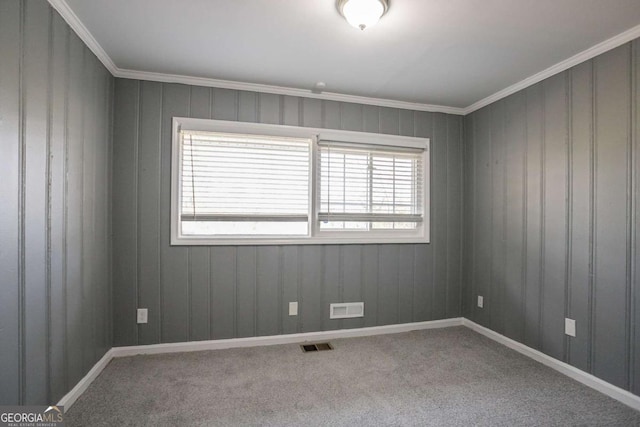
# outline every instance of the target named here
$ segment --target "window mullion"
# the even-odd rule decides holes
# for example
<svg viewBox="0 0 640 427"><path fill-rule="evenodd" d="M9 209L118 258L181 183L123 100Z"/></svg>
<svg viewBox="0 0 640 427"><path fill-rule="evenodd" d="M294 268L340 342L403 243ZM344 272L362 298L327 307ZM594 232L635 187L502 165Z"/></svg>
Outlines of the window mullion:
<svg viewBox="0 0 640 427"><path fill-rule="evenodd" d="M192 135L189 135L190 157L191 175L192 197L193 218L197 217L196 216L196 207L195 184L195 178L194 163L193 142Z"/></svg>
<svg viewBox="0 0 640 427"><path fill-rule="evenodd" d="M320 205L320 194L321 192L319 186L322 184L320 176L322 168L320 162L321 156L318 145L317 136L313 136L310 148L309 182L309 192L310 198L309 213L309 236L313 238L317 235L319 228L318 222Z"/></svg>
<svg viewBox="0 0 640 427"><path fill-rule="evenodd" d="M367 208L369 213L373 213L373 169L374 171L373 162L373 157L371 151L368 154L368 206ZM367 224L367 229L371 230L371 223L370 220Z"/></svg>

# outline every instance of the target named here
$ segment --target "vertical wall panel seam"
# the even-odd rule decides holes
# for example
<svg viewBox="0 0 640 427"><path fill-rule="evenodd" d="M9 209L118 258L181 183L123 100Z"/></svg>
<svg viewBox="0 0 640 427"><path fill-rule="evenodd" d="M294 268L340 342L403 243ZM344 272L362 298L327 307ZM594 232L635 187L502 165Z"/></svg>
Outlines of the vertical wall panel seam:
<svg viewBox="0 0 640 427"><path fill-rule="evenodd" d="M596 234L597 220L596 210L597 196L597 187L596 185L597 173L597 70L596 63L597 59L593 59L591 63L592 71L591 78L591 100L592 104L591 131L590 182L590 257L589 291L590 337L589 343L590 348L588 364L590 373L594 373L596 344L595 335L596 318L595 317L595 308L596 302L594 297L596 284L596 274L597 238Z"/></svg>
<svg viewBox="0 0 640 427"><path fill-rule="evenodd" d="M565 308L565 317L572 317L571 310L572 310L571 299L572 291L571 287L572 273L571 268L572 264L573 210L573 100L572 96L573 86L573 69L569 69L565 75L565 98L566 126L565 135L567 159L567 167L565 187L566 195L566 219L565 240L566 244L565 263L565 281L564 286ZM571 364L571 341L568 335L564 334L564 362Z"/></svg>
<svg viewBox="0 0 640 427"><path fill-rule="evenodd" d="M234 248L233 255L234 253L234 276L233 285L234 283L233 292L233 298L234 302L233 309L233 317L234 321L233 328L234 337L238 336L237 331L238 333L238 312L237 308L238 304L238 257L237 248Z"/></svg>
<svg viewBox="0 0 640 427"><path fill-rule="evenodd" d="M432 256L431 254L432 261L431 265L432 269L431 274L430 306L430 313L431 321L434 317L435 301L435 290L436 286L435 283L436 279L437 259L436 253L437 243L435 236L430 236L430 245L432 245ZM431 228L434 229L433 225L436 221L435 209L433 209L433 204L432 202L434 197L430 195L429 205L430 215L429 214ZM430 130L431 140L435 140L435 113L431 115L431 128ZM429 155L430 159L435 157L434 153L439 141L435 141L434 145L430 143L431 154ZM434 176L433 169L430 164L429 169L429 173L430 177L429 181L431 186Z"/></svg>
<svg viewBox="0 0 640 427"><path fill-rule="evenodd" d="M140 172L139 161L139 150L141 127L140 123L142 112L142 85L140 81L136 81L137 91L137 104L135 121L134 122L136 127L135 132L134 159L134 181L133 185L134 193L134 201L135 205L132 207L135 211L134 218L135 218L134 225L135 244L136 250L135 261L136 265L134 283L134 294L136 299L135 303L136 311L140 304L140 273L141 269L140 256L140 243L141 239L140 232L140 221L141 223L139 197L140 193L139 184L140 180L139 176ZM135 332L135 341L138 346L140 343L140 330L141 326L136 321Z"/></svg>
<svg viewBox="0 0 640 427"><path fill-rule="evenodd" d="M108 181L108 192L109 196L108 207L108 225L107 229L108 235L108 271L108 290L107 297L108 321L106 326L107 330L107 339L108 349L113 346L113 289L113 195L113 189L114 137L114 129L115 89L115 79L109 75L109 83L107 89L109 93L108 106L108 141L109 147L108 154L109 158Z"/></svg>
<svg viewBox="0 0 640 427"><path fill-rule="evenodd" d="M46 394L48 403L52 401L51 378L52 369L51 362L52 343L51 312L51 227L52 220L51 215L51 208L52 204L51 195L51 131L53 110L52 106L53 66L53 41L54 37L53 24L53 8L49 7L48 22L49 26L48 31L47 85L47 107L46 139L45 192L46 206L45 247L46 259L45 257L46 315L47 322L46 329Z"/></svg>
<svg viewBox="0 0 640 427"><path fill-rule="evenodd" d="M445 291L445 317L447 317L449 306L448 307L449 299L449 289L450 285L449 280L449 245L448 238L449 240L449 216L450 218L449 204L450 192L448 191L449 179L449 150L450 146L449 133L449 116L443 115L445 126L445 134L444 161L445 175L444 173L445 182L442 190L445 192L445 210L446 214L444 231L445 237L444 257L445 279L444 287Z"/></svg>
<svg viewBox="0 0 640 427"><path fill-rule="evenodd" d="M400 317L400 313L402 309L401 307L400 288L400 264L401 252L400 247L397 247L396 254L396 260L395 264L396 270L395 278L396 286L396 316L395 323L398 323Z"/></svg>
<svg viewBox="0 0 640 427"><path fill-rule="evenodd" d="M111 172L112 168L111 153L112 140L111 135L112 124L110 119L111 115L111 84L113 77L107 72L104 77L105 83L103 88L104 94L104 124L103 135L106 147L104 152L106 156L105 162L106 168L104 173L105 185L105 207L106 211L105 215L104 236L104 247L106 259L104 264L106 285L103 291L104 301L103 314L104 318L103 331L104 334L103 347L107 352L112 346L112 342L110 338L111 322L110 316L111 310L110 298L111 288L111 211L112 187Z"/></svg>
<svg viewBox="0 0 640 427"><path fill-rule="evenodd" d="M476 271L477 273L476 256L477 232L476 219L479 216L475 214L477 208L476 204L477 186L477 173L476 150L477 127L475 117L478 113L471 117L472 123L472 155L473 178L472 185L473 188L472 193L472 207L471 230L473 242L471 249L472 267L471 272L471 282L472 296L470 302L474 320L477 320L477 304L474 303L475 296L477 295L477 288Z"/></svg>
<svg viewBox="0 0 640 427"><path fill-rule="evenodd" d="M211 246L206 247L207 251L207 268L208 266L207 275L207 320L208 318L207 327L207 339L210 340L212 339L212 290L211 272L212 270L211 257ZM208 115L209 119L213 119L214 105L214 88L208 88L209 96L209 111Z"/></svg>
<svg viewBox="0 0 640 427"><path fill-rule="evenodd" d="M284 333L284 278L284 249L282 246L278 246L278 298L277 302L278 316L278 326L277 333L280 334Z"/></svg>
<svg viewBox="0 0 640 427"><path fill-rule="evenodd" d="M625 365L627 376L626 385L628 390L632 390L632 349L633 345L632 338L633 327L632 320L633 294L632 290L633 286L633 241L635 229L633 223L634 206L633 203L633 168L634 152L633 148L634 122L635 110L634 105L635 83L634 85L635 70L634 61L635 57L632 43L628 43L629 49L627 57L629 62L627 68L629 71L629 88L631 89L629 99L629 114L627 160L627 222L626 226L627 236L627 255L626 290L625 295L626 299L625 322L625 344L627 348Z"/></svg>
<svg viewBox="0 0 640 427"><path fill-rule="evenodd" d="M24 405L26 396L26 358L25 343L26 337L25 324L26 320L25 311L25 224L25 175L26 171L25 142L24 138L25 132L25 98L24 65L25 11L25 3L20 1L19 12L20 16L19 31L19 60L18 69L19 79L18 83L19 101L19 151L19 211L18 219L19 237L18 245L19 251L19 263L18 267L19 281L19 367L20 374L19 387L19 404Z"/></svg>
<svg viewBox="0 0 640 427"><path fill-rule="evenodd" d="M339 296L340 302L345 302L344 293L344 268L343 251L344 245L338 245L338 268L339 278L338 276ZM343 320L339 318L338 323L338 329L343 329Z"/></svg>
<svg viewBox="0 0 640 427"><path fill-rule="evenodd" d="M298 306L297 324L297 328L296 332L301 332L303 329L303 318L304 304L302 290L302 285L301 281L303 264L302 252L302 248L298 245L296 248L296 258L297 262L296 277L296 287ZM298 103L300 108L300 103Z"/></svg>
<svg viewBox="0 0 640 427"><path fill-rule="evenodd" d="M240 91L235 91L233 92L235 104L235 121L239 121L240 113Z"/></svg>
<svg viewBox="0 0 640 427"><path fill-rule="evenodd" d="M459 267L461 284L460 291L460 315L470 318L469 309L469 300L472 296L470 282L471 273L470 272L471 266L470 249L472 242L471 231L466 220L472 216L472 196L470 186L471 180L468 166L471 165L468 145L467 141L471 138L470 131L467 117L461 117L460 125L461 131L461 138L459 142L460 156L461 161L460 166L460 172L462 187L462 195L460 208L461 222L459 241L460 243L460 255L461 255Z"/></svg>
<svg viewBox="0 0 640 427"><path fill-rule="evenodd" d="M327 302L326 297L326 282L325 284L326 276L326 256L327 246L323 245L321 250L320 265L320 294L319 315L320 322L321 324L320 329L323 330L325 321L324 323L323 319L324 307Z"/></svg>
<svg viewBox="0 0 640 427"><path fill-rule="evenodd" d="M468 206L466 206L467 216L468 220L463 242L465 246L469 264L470 265L466 266L466 260L463 264L463 271L468 269L465 280L468 294L466 304L468 304L468 315L473 321L477 320L475 316L475 310L473 302L475 295L475 246L476 242L475 237L475 185L476 181L475 150L475 121L472 114L463 119L470 124L464 126L468 133L462 142L464 147L465 159L463 166L465 176L469 175L465 182L465 197L468 197Z"/></svg>
<svg viewBox="0 0 640 427"><path fill-rule="evenodd" d="M278 120L278 124L283 125L284 125L284 120L285 112L284 114L285 104L285 98L283 95L279 95L278 97L278 101L279 107L278 105L279 111Z"/></svg>
<svg viewBox="0 0 640 427"><path fill-rule="evenodd" d="M164 98L165 83L160 83L160 113L158 141L159 154L158 159L158 174L160 194L157 204L157 215L158 224L162 224L161 210L161 196L164 192L162 174L162 146L163 128L162 124L163 120ZM162 343L163 339L163 328L162 321L164 301L164 297L163 293L164 289L163 280L162 257L162 239L160 235L162 233L157 233L157 242L158 248L157 252L158 256L158 286L159 290L158 295L158 314L157 318L158 326L158 343Z"/></svg>
<svg viewBox="0 0 640 427"><path fill-rule="evenodd" d="M411 262L411 267L410 271L411 277L410 281L412 288L412 293L413 291L413 284L415 281L416 274L415 271L416 266L415 263L415 258L412 253ZM413 320L413 300L411 300L411 303L409 308L410 318L412 322ZM415 252L415 249L416 245L413 245L413 252Z"/></svg>
<svg viewBox="0 0 640 427"><path fill-rule="evenodd" d="M360 252L360 274L359 293L360 297L364 303L365 298L364 291L364 276L365 272L364 263L364 248L363 246L359 246ZM363 322L362 326L364 326L364 320L363 318Z"/></svg>
<svg viewBox="0 0 640 427"><path fill-rule="evenodd" d="M379 278L380 274L380 249L379 245L376 245L376 259L377 263L376 282L376 325L380 325L380 306L381 306L379 298L379 293L380 282Z"/></svg>
<svg viewBox="0 0 640 427"><path fill-rule="evenodd" d="M417 245L414 245L412 249L413 267L413 275L411 283L412 289L411 287L412 302L410 306L411 314L411 321L416 323L417 319L415 317L415 308L414 310L415 303L416 281L417 273L416 275L416 270L418 263L416 262L417 256Z"/></svg>
<svg viewBox="0 0 640 427"><path fill-rule="evenodd" d="M104 135L107 146L105 151L107 156L106 163L107 169L105 174L106 182L106 201L105 205L107 210L106 215L105 233L106 257L106 286L105 295L106 299L105 306L104 342L103 343L107 351L112 347L111 330L113 329L111 315L112 311L111 300L110 296L112 291L112 219L112 172L113 168L112 157L112 136L113 124L111 120L112 114L112 86L113 78L110 73L106 73L106 84L104 88L105 94L104 106L106 114Z"/></svg>
<svg viewBox="0 0 640 427"><path fill-rule="evenodd" d="M67 66L65 70L64 89L64 120L63 132L64 150L64 161L63 168L64 172L63 195L63 220L62 241L63 252L62 257L63 261L62 265L63 297L63 305L64 327L62 332L63 336L63 373L65 390L69 390L68 347L67 320L68 311L67 304L67 293L68 277L67 269L68 251L67 242L68 220L68 175L69 153L69 128L68 118L69 112L70 70L70 43L71 31L65 25L65 63Z"/></svg>
<svg viewBox="0 0 640 427"><path fill-rule="evenodd" d="M259 252L256 245L253 247L254 257L254 269L253 292L253 335L256 336L258 335L258 326L257 324L259 316L258 291L257 292L258 284L258 269L259 259L258 261ZM259 112L255 115L259 114Z"/></svg>
<svg viewBox="0 0 640 427"><path fill-rule="evenodd" d="M638 246L640 243L637 238L638 232L638 206L640 194L638 191L638 156L640 156L638 142L638 102L640 99L640 91L638 87L638 82L640 75L638 68L638 47L640 43L637 39L636 41L632 42L631 54L632 80L632 107L633 114L631 122L632 126L632 156L633 160L632 167L633 173L631 185L632 185L632 216L633 251L631 259L632 265L632 276L631 299L634 303L634 308L631 313L631 336L636 337L637 321L639 314L636 310L638 306L635 302L638 297L638 290L637 286L638 280ZM630 366L629 375L631 380L629 389L635 391L637 390L636 378L635 371L638 364L634 363ZM636 340L632 338L631 343L631 360L636 360L636 352L639 344Z"/></svg>
<svg viewBox="0 0 640 427"><path fill-rule="evenodd" d="M503 189L502 190L502 239L501 244L502 270L503 279L500 286L500 304L503 305L506 300L506 284L507 262L507 227L508 209L507 211L508 189L507 183L508 171L507 165L508 163L508 145L506 133L507 111L508 106L506 101L503 101L504 106L502 110L502 128L501 132L502 136L502 145L501 149L502 155L502 173L503 177L502 182ZM502 310L501 319L501 333L505 331L506 316Z"/></svg>
<svg viewBox="0 0 640 427"><path fill-rule="evenodd" d="M255 118L255 122L258 123L262 123L261 104L262 98L262 94L258 93L254 93L254 102Z"/></svg>
<svg viewBox="0 0 640 427"><path fill-rule="evenodd" d="M97 305L98 301L96 297L97 293L94 288L98 287L98 281L95 280L96 274L96 269L92 267L92 284L91 288L92 292L92 298L93 312L94 316L90 320L92 328L92 347L93 353L92 364L98 361L98 347L97 340L98 336L97 329L98 323L96 319L98 315ZM93 140L92 144L94 148L93 153L93 168L92 172L94 172L93 181L93 190L95 194L98 180L95 174L95 170L97 169L97 164L96 160L98 155L97 138ZM96 130L99 125L99 120L97 116L97 103L93 100L93 104L92 108L95 108L93 120L95 128L93 137L97 136ZM92 92L97 92L98 80L96 70L92 70ZM91 214L95 222L97 216L96 211L96 207L97 203L94 201ZM89 243L93 246L92 247L96 245L97 233L93 232L93 241ZM95 250L92 250L93 258L91 264L95 265ZM90 58L93 58L92 54L90 54ZM88 49L85 45L84 49Z"/></svg>
<svg viewBox="0 0 640 427"><path fill-rule="evenodd" d="M411 111L412 115L412 125L413 123L412 135L413 137L417 137L417 126L416 111Z"/></svg>
<svg viewBox="0 0 640 427"><path fill-rule="evenodd" d="M80 234L80 279L81 283L79 284L81 300L83 307L86 302L85 286L84 279L85 252L84 241L84 172L85 160L84 155L85 135L85 108L83 99L80 118L81 127L81 138L80 163L81 167L80 192ZM84 93L84 85L86 77L86 51L83 44L82 57L81 83L79 83ZM89 367L84 366L86 358L85 350L87 346L82 343L81 350L82 370ZM85 317L86 310L81 310L81 317L85 323Z"/></svg>
<svg viewBox="0 0 640 427"><path fill-rule="evenodd" d="M260 109L262 105L262 94L258 93L254 93L253 100L253 106L254 110L256 113L255 115L256 119L256 123L262 123L262 115ZM193 88L193 86L190 87Z"/></svg>
<svg viewBox="0 0 640 427"><path fill-rule="evenodd" d="M546 93L544 83L541 86L541 106L542 110L541 125L541 151L540 162L541 166L540 181L540 249L539 281L538 328L538 348L544 351L543 327L544 305L545 269L545 247L546 243L545 234L545 227L546 223L545 219L546 197L546 142Z"/></svg>
<svg viewBox="0 0 640 427"><path fill-rule="evenodd" d="M527 298L528 276L528 196L528 176L529 170L528 157L529 147L528 102L527 91L523 91L524 103L524 151L522 160L523 164L522 170L523 178L522 190L523 194L522 203L522 238L523 246L521 264L522 262L521 277L521 309L523 313L521 324L521 330L523 341L526 340L526 324Z"/></svg>
<svg viewBox="0 0 640 427"><path fill-rule="evenodd" d="M162 135L163 129L162 122L164 98L164 93L165 85L161 82L160 87L159 118L158 125L158 138L157 142L158 146L158 175L160 194L157 200L157 218L158 224L161 224L161 206L162 184ZM158 331L157 342L162 343L162 309L164 301L163 294L162 255L162 244L161 233L158 233L156 237L157 242L158 278L159 278L158 285L159 290L158 295L158 311L157 315Z"/></svg>
<svg viewBox="0 0 640 427"><path fill-rule="evenodd" d="M487 295L489 306L486 317L485 315L486 326L495 329L491 305L496 301L493 301L493 285L494 273L493 269L494 253L494 242L495 238L494 233L494 184L494 139L493 116L496 104L492 104L489 108L489 139L488 143L489 149L489 158L490 186L489 197L490 201L489 226L490 246L488 255L489 259L488 265L489 269L489 279L485 291Z"/></svg>
<svg viewBox="0 0 640 427"><path fill-rule="evenodd" d="M634 362L637 345L634 338L636 329L636 319L638 314L635 310L636 291L635 284L637 280L637 251L638 251L636 238L637 230L637 206L638 202L637 197L637 181L638 171L636 167L638 155L637 147L638 139L638 125L636 121L638 110L638 94L637 44L637 40L631 44L631 157L631 228L630 232L631 236L631 291L630 300L632 305L629 318L630 332L629 360ZM630 363L629 370L629 389L632 393L636 386L635 379L635 373L636 363Z"/></svg>
<svg viewBox="0 0 640 427"><path fill-rule="evenodd" d="M458 253L459 259L457 267L458 271L458 312L456 315L463 315L463 282L464 278L463 274L463 266L465 258L463 251L464 244L463 240L464 232L464 216L466 201L465 203L466 194L464 169L464 147L463 142L465 137L464 126L464 118L457 118L458 122L458 131L459 138L457 142L459 165L458 177L460 181L459 207L458 210L459 217L458 226Z"/></svg>
<svg viewBox="0 0 640 427"><path fill-rule="evenodd" d="M190 342L192 339L193 309L192 290L193 282L192 247L188 245L187 250L187 280L186 297L187 301L186 332L186 336ZM193 90L194 86L189 86L187 109L187 117L191 117L191 107Z"/></svg>

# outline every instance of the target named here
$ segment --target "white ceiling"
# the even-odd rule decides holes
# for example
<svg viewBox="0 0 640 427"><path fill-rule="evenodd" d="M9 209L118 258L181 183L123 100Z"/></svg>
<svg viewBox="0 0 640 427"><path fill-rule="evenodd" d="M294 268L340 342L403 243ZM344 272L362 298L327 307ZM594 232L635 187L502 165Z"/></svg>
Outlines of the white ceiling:
<svg viewBox="0 0 640 427"><path fill-rule="evenodd" d="M68 5L118 69L227 80L309 90L319 81L326 82L326 92L464 108L529 77L640 24L640 0L390 0L390 9L376 26L362 32L350 26L337 12L335 0L65 0Z"/></svg>

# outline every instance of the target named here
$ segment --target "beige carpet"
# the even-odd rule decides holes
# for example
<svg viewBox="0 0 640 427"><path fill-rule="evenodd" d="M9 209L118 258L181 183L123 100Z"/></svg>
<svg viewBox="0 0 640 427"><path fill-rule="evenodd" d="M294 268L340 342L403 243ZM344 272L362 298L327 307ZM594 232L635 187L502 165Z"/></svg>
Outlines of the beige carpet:
<svg viewBox="0 0 640 427"><path fill-rule="evenodd" d="M297 345L286 345L163 355L143 356L115 359L68 412L66 419L69 426L112 426L137 425L160 426L222 426L245 425L296 426L375 426L379 425L452 426L558 426L583 425L640 426L640 413L482 336L464 327L458 327L372 337L332 340L335 350L304 354Z"/></svg>

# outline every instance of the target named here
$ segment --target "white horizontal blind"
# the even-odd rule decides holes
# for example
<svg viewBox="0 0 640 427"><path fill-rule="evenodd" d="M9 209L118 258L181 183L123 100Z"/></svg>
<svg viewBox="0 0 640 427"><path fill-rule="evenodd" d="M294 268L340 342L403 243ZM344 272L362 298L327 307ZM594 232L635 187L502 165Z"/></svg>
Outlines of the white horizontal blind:
<svg viewBox="0 0 640 427"><path fill-rule="evenodd" d="M219 234L236 235L306 234L306 226L288 227L293 223L308 223L309 211L309 163L311 143L309 139L193 131L181 131L181 186L180 217L183 227L183 234Z"/></svg>
<svg viewBox="0 0 640 427"><path fill-rule="evenodd" d="M351 229L364 231L378 228L383 229L416 229L423 219L423 185L424 179L423 151L418 149L369 145L360 145L327 141L320 141L318 158L320 202L318 217L321 229Z"/></svg>

